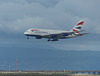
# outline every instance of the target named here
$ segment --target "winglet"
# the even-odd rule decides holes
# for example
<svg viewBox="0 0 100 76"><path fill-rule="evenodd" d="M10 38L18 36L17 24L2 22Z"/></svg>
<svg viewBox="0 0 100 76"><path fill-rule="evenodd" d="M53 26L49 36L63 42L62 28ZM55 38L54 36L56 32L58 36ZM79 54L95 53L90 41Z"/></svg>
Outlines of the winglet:
<svg viewBox="0 0 100 76"><path fill-rule="evenodd" d="M88 34L91 34L89 33L82 33L84 34L80 34L80 36Z"/></svg>

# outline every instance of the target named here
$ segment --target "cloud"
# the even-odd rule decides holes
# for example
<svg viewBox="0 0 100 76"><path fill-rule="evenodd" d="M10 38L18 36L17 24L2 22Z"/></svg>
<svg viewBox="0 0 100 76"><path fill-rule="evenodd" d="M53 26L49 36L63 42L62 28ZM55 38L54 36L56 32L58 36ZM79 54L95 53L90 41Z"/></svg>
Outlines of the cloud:
<svg viewBox="0 0 100 76"><path fill-rule="evenodd" d="M49 21L44 19L45 18L39 17L26 17L28 16L21 18L23 19L18 19L15 21L11 22L9 26L6 28L8 28L12 31L16 31L14 32L18 31L19 33L25 31L30 28L44 28L42 27L46 28L50 28L47 26L51 25L49 26L53 28L57 27L52 25L55 25L53 23ZM13 29L12 30L12 28L13 28Z"/></svg>
<svg viewBox="0 0 100 76"><path fill-rule="evenodd" d="M3 1L5 0L0 0L0 34L2 35L6 35L4 36L6 39L6 36L12 37L15 36L15 37L19 35L20 34L22 35L24 32L25 31L30 28L39 28L52 29L67 30L71 30L76 24L80 19L84 19L85 21L85 23L83 27L86 31L86 32L93 33L100 33L99 27L100 29L99 22L100 22L99 17L99 12L100 14L99 7L99 0L94 1L94 0L75 0L76 1L70 0L19 0L11 0ZM82 43L84 44L77 43L78 41L73 40L69 41L68 40L66 41L61 43L61 42L58 44L53 43L49 45L52 46L53 44L53 47L58 48L63 50L70 49L89 49L94 48L94 49L98 48L98 45L94 47L94 45L90 44L92 45L85 44L85 41ZM78 44L76 46L75 42L76 43ZM92 40L87 39L90 41ZM50 6L49 4L50 2ZM75 43L73 43L74 41Z"/></svg>
<svg viewBox="0 0 100 76"><path fill-rule="evenodd" d="M53 7L58 3L59 3L60 0L25 0L30 3L35 3L33 2L38 3L39 3L44 6L48 8L49 7Z"/></svg>
<svg viewBox="0 0 100 76"><path fill-rule="evenodd" d="M95 45L93 41L92 44L88 43L85 44L84 41L82 44L76 43L78 42L73 43L71 42L66 44L66 40L65 43L61 44L53 44L50 46L57 48L55 49L59 49L65 51L72 51L70 50L79 51L85 51L83 50L92 51L99 51L99 47L96 43ZM74 40L73 39L73 41L74 41Z"/></svg>
<svg viewBox="0 0 100 76"><path fill-rule="evenodd" d="M100 13L99 8L99 0L94 1L94 0L76 0L75 1L69 0L37 0L20 0L22 1L15 0L11 0L5 1L1 0L0 7L1 12L0 13L0 28L2 31L5 30L11 31L15 32L19 31L19 33L27 29L35 26L36 27L44 28L55 29L67 30L71 30L77 22L81 19L85 19L85 23L83 27L85 29L89 31L90 32L100 33L99 28L99 16L98 14ZM50 5L47 4L51 3L50 4Z"/></svg>

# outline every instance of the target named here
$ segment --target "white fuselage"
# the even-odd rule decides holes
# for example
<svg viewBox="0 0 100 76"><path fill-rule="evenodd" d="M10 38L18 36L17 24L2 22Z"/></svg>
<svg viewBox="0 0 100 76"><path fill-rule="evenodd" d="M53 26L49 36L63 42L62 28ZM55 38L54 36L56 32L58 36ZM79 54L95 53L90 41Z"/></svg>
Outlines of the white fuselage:
<svg viewBox="0 0 100 76"><path fill-rule="evenodd" d="M29 29L25 32L23 33L27 36L42 36L42 38L48 38L48 35L55 34L68 33L69 31L54 30L44 29L36 29L35 31L31 29ZM78 36L79 35L75 35L73 32L72 34L65 36L59 36L58 38L62 39L66 38L70 38ZM33 29L34 29L34 28L33 27Z"/></svg>

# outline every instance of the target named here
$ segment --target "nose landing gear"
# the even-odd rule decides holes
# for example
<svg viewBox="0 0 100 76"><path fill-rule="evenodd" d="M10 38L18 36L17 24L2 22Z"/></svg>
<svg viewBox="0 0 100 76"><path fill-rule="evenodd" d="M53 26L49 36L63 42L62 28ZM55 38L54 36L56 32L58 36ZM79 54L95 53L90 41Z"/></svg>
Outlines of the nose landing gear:
<svg viewBox="0 0 100 76"><path fill-rule="evenodd" d="M27 36L27 39L29 39L29 36Z"/></svg>

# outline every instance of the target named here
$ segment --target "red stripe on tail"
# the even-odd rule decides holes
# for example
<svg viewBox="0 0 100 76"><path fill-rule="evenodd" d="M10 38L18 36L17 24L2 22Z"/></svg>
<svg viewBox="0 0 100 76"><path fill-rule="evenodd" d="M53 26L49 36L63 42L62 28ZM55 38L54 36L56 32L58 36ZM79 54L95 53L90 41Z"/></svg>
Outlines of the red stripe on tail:
<svg viewBox="0 0 100 76"><path fill-rule="evenodd" d="M84 21L83 21L79 23L78 22L77 27L79 25L83 25Z"/></svg>
<svg viewBox="0 0 100 76"><path fill-rule="evenodd" d="M80 32L76 31L78 30L73 29L73 32L77 32L75 33L80 34Z"/></svg>

